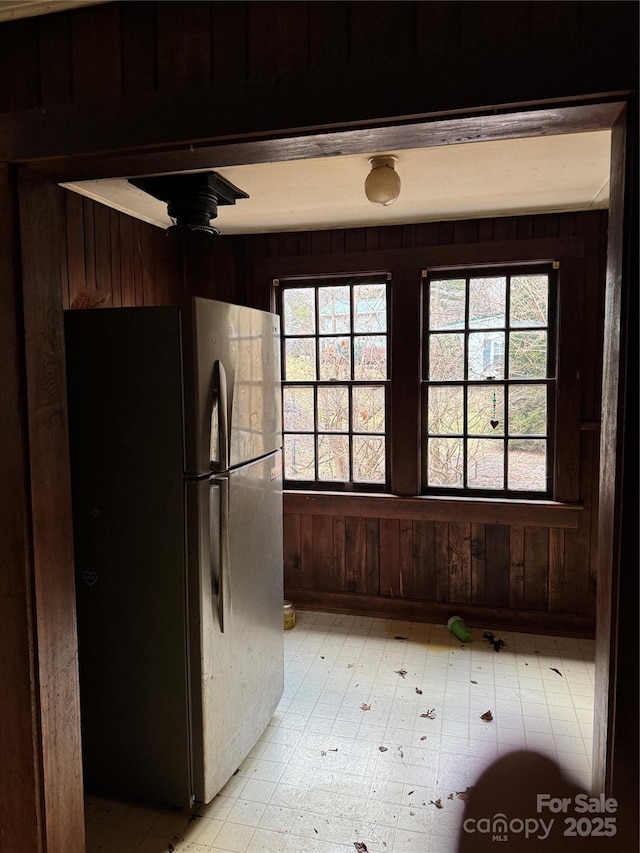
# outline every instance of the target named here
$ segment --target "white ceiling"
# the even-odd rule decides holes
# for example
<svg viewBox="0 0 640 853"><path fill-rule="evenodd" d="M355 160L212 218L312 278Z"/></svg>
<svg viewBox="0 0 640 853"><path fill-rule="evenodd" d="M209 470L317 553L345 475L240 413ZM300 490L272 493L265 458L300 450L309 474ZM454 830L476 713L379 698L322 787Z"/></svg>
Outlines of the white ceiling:
<svg viewBox="0 0 640 853"><path fill-rule="evenodd" d="M214 170L251 196L240 200L233 206L220 206L215 224L222 234L258 233L355 227L607 208L609 191L610 130L391 151L397 158L396 169L402 181L401 194L395 203L383 208L369 203L364 194L364 182L370 167L367 158L383 152L222 167ZM165 229L172 224L166 212L166 205L130 185L125 177L63 184L67 188Z"/></svg>

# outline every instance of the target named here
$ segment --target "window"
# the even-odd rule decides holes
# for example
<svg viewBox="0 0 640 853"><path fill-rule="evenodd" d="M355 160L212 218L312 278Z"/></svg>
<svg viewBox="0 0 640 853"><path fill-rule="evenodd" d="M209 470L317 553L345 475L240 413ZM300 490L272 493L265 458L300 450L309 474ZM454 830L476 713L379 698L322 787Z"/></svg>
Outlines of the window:
<svg viewBox="0 0 640 853"><path fill-rule="evenodd" d="M277 293L282 321L284 471L285 486L289 488L312 488L384 490L388 482L386 435L388 403L388 290L386 274L314 279L279 280Z"/></svg>
<svg viewBox="0 0 640 853"><path fill-rule="evenodd" d="M469 493L478 495L547 497L551 494L552 405L555 397L554 307L554 274L552 268L527 268L433 273L425 277L424 300L422 423L423 427L422 462L422 492Z"/></svg>

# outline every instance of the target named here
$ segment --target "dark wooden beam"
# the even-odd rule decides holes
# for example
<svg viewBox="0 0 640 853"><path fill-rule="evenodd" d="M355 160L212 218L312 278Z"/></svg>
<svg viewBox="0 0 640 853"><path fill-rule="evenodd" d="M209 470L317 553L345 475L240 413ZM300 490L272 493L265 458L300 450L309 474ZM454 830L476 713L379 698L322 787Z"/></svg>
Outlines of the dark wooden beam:
<svg viewBox="0 0 640 853"><path fill-rule="evenodd" d="M26 412L24 388L23 343L18 331L21 326L21 306L17 268L17 222L14 216L15 198L12 170L0 162L0 331L3 353L0 363L0 478L0 552L3 556L0 574L0 600L2 604L2 618L0 622L0 744L0 838L8 849L40 853L44 848L44 833L42 821L42 785L38 728L35 724L39 708L37 685L33 615L33 585L29 535L29 484L27 479Z"/></svg>
<svg viewBox="0 0 640 853"><path fill-rule="evenodd" d="M131 97L97 104L72 105L0 116L0 157L23 163L38 161L38 168L63 181L129 176L361 153L398 148L406 149L610 129L623 108L621 99L542 108L486 108L458 116L431 114L369 121L365 127L350 116L341 123L303 125L294 123L292 115L282 116L284 132L271 122L261 122L261 110L250 113L244 127L234 123L233 116L247 108L243 101L246 94L241 88L227 122L220 121L222 105L215 87L196 93L192 90ZM202 127L196 132L193 115L201 116ZM255 100L268 97L262 91ZM225 135L219 135L219 127L225 127ZM148 115L157 111L157 118Z"/></svg>
<svg viewBox="0 0 640 853"><path fill-rule="evenodd" d="M20 211L29 456L34 614L36 683L39 696L39 731L43 793L42 818L47 852L84 853L85 847L76 623L66 399L61 273L59 247L63 238L60 193L54 183L32 174L20 176Z"/></svg>
<svg viewBox="0 0 640 853"><path fill-rule="evenodd" d="M637 103L631 104L626 123L623 116L614 129L612 143L611 196L605 301L603 384L600 447L600 469L597 567L598 571L593 777L594 791L605 791L617 798L620 804L617 836L621 844L631 847L637 844L638 762L638 464L638 369L637 356L638 292L637 288L638 258ZM630 357L633 346L637 357Z"/></svg>

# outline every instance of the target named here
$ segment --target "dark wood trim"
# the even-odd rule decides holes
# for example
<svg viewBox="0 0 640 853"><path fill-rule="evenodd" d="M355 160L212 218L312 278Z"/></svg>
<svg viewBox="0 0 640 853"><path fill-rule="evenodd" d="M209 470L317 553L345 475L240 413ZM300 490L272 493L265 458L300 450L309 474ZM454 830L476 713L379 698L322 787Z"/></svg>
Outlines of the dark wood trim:
<svg viewBox="0 0 640 853"><path fill-rule="evenodd" d="M60 248L63 236L60 195L55 183L32 174L20 176L19 186L27 398L36 640L44 799L43 818L46 835L46 851L85 852L76 621L66 398Z"/></svg>
<svg viewBox="0 0 640 853"><path fill-rule="evenodd" d="M0 599L3 603L0 624L0 770L0 823L3 845L12 850L39 853L44 849L42 770L40 760L39 705L35 653L33 585L29 522L28 454L26 436L26 409L24 385L23 342L18 331L22 325L21 300L19 296L16 200L13 170L5 163L0 163L0 332L4 355L0 361L0 444L6 451L0 455L0 552L2 556L2 570L0 574Z"/></svg>
<svg viewBox="0 0 640 853"><path fill-rule="evenodd" d="M514 610L476 605L441 603L434 601L427 602L384 595L367 595L335 593L293 588L285 588L285 595L299 610L315 610L392 619L410 620L444 625L452 614L461 616L469 627L476 629L474 633L476 643L481 642L478 631L484 629L557 635L592 639L594 635L594 620L589 617L538 611Z"/></svg>
<svg viewBox="0 0 640 853"><path fill-rule="evenodd" d="M627 348L632 337L637 342L638 295L636 286L638 270L637 99L626 118L622 116L612 133L611 194L605 302L603 383L600 443L600 499L598 523L597 628L595 687L593 775L594 790L612 793L621 804L622 841L626 838L631 846L637 844L638 760L638 550L637 433L638 427L637 362L628 358Z"/></svg>
<svg viewBox="0 0 640 853"><path fill-rule="evenodd" d="M584 254L584 240L580 237L563 237L559 238L537 238L526 240L508 240L485 243L454 244L424 247L378 250L348 253L339 253L255 259L252 266L253 277L270 281L274 278L301 275L321 275L340 270L346 273L385 271L392 269L442 269L466 266L494 266L511 263L548 262L556 260L581 258Z"/></svg>
<svg viewBox="0 0 640 853"><path fill-rule="evenodd" d="M512 525L519 524L553 528L578 529L582 513L582 506L541 501L528 502L487 499L488 500L444 497L400 497L392 495L329 493L289 491L284 493L284 512L305 515L340 515L387 519L412 519L418 521L441 521L480 524Z"/></svg>
<svg viewBox="0 0 640 853"><path fill-rule="evenodd" d="M87 116L88 105L83 105L81 121L72 133L68 130L79 108L70 105L46 111L46 116L54 121L54 136L62 137L59 143L40 138L36 130L44 121L41 110L0 117L0 155L4 149L7 159L22 162L36 160L38 169L46 172L61 182L177 171L363 153L398 148L426 147L605 129L612 127L624 106L622 100L537 110L493 112L452 118L434 117L426 121L418 117L406 122L365 127L348 125L313 133L316 128L305 128L303 132L248 134L229 141L228 137L197 142L184 136L191 122L177 122L181 143L175 142L166 150L158 151L158 137L149 140L152 150L143 151L139 140L129 147L117 138L130 126L139 128L140 109L158 111L160 128L175 116L177 94L166 94L125 99L113 106L102 103L94 108L95 115ZM201 102L191 110L192 114L207 115L207 109ZM208 94L214 100L208 115L220 115L215 95ZM179 115L185 110L184 97L195 93L180 92ZM65 145L65 157L57 156L55 149ZM77 129L91 137L83 141L76 134ZM172 101L164 106L150 104L150 99L162 102ZM212 127L208 118L206 136L211 137Z"/></svg>

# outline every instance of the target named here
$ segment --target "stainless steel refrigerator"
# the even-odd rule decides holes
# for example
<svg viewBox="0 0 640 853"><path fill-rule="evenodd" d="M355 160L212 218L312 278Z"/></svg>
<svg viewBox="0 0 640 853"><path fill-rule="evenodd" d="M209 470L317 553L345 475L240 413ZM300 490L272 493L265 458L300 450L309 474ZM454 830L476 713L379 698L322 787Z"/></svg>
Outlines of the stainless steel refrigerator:
<svg viewBox="0 0 640 853"><path fill-rule="evenodd" d="M282 506L279 318L269 313L196 297L178 306L66 311L65 322L84 773L86 790L184 806L210 801L237 769L265 729L283 692L283 629Z"/></svg>

